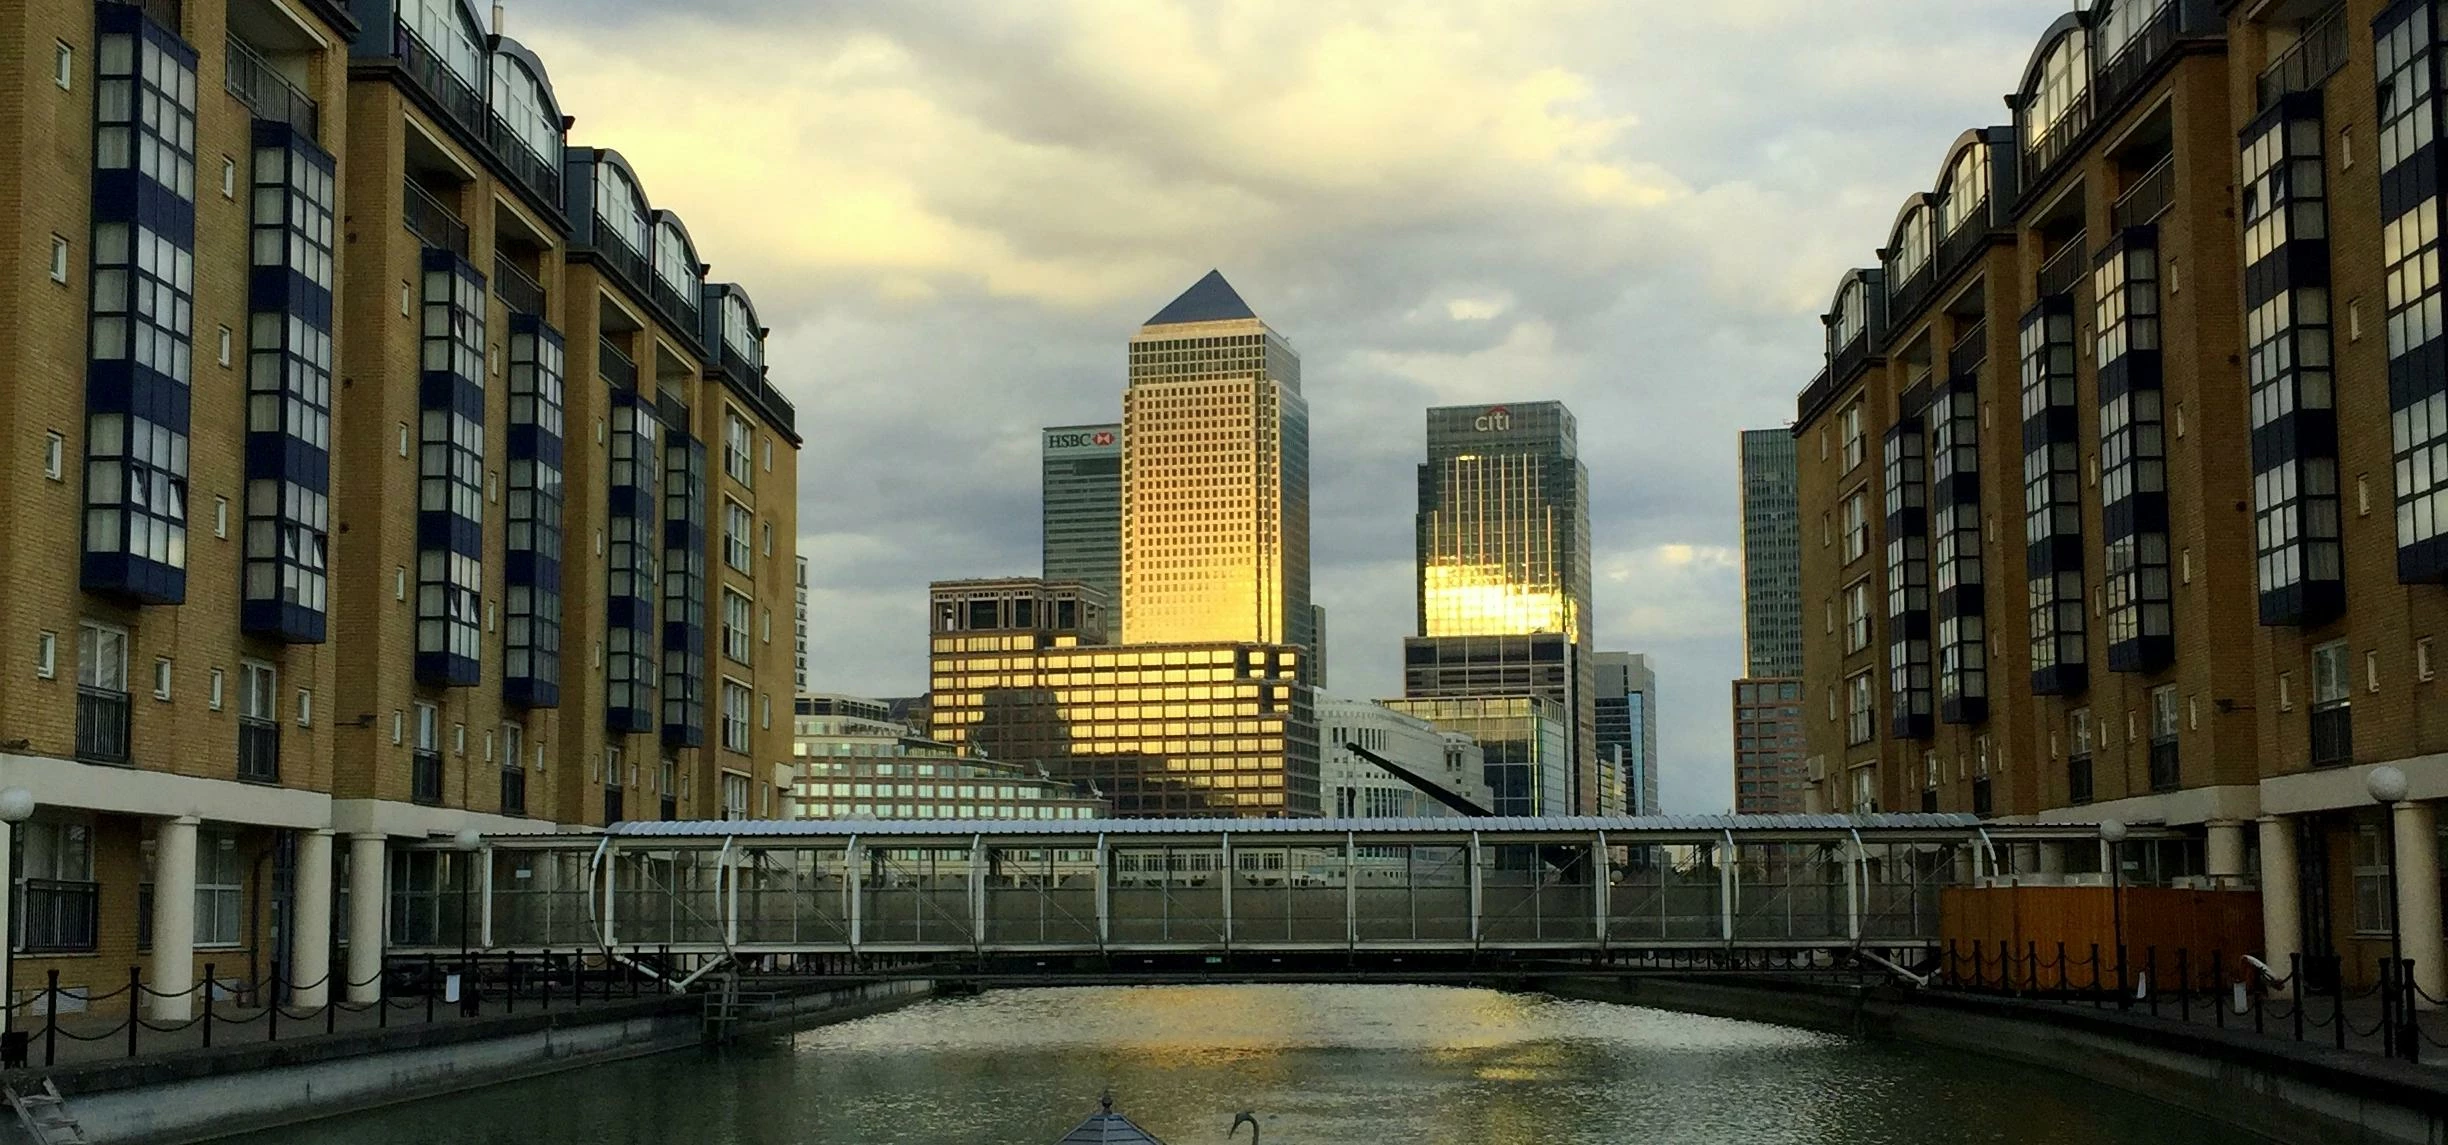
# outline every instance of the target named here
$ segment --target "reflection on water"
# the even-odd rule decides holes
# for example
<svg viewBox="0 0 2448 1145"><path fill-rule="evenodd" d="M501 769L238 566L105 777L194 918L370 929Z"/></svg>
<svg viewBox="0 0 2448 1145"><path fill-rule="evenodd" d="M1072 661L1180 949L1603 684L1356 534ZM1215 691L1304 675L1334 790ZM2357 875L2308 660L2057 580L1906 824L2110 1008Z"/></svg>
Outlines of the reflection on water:
<svg viewBox="0 0 2448 1145"><path fill-rule="evenodd" d="M1118 1108L1172 1145L1220 1142L1235 1110L1257 1110L1271 1145L1791 1143L2083 1145L2233 1138L2233 1134L2135 1098L2022 1067L1748 1023L1481 990L1398 986L1217 987L1009 991L938 1003L717 1053L679 1053L609 1065L242 1139L308 1145L809 1145L851 1142L911 1145L1051 1145L1112 1088Z"/></svg>

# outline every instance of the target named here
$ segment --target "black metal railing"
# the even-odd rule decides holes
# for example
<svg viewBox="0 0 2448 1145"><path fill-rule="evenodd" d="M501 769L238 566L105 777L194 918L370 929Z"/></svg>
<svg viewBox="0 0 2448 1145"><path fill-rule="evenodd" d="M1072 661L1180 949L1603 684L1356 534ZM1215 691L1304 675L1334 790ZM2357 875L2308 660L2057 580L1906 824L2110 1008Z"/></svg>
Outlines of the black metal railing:
<svg viewBox="0 0 2448 1145"><path fill-rule="evenodd" d="M559 155L540 156L499 112L487 111L484 136L491 150L511 172L515 179L556 210L566 210L562 198L562 174Z"/></svg>
<svg viewBox="0 0 2448 1145"><path fill-rule="evenodd" d="M225 89L252 109L258 118L286 123L311 137L317 136L319 129L319 105L254 48L234 35L226 39Z"/></svg>
<svg viewBox="0 0 2448 1145"><path fill-rule="evenodd" d="M2098 107L2110 113L2143 82L2175 45L2182 3L2177 0L2165 0L2162 7L2150 19L2147 25L2098 68L2095 84Z"/></svg>
<svg viewBox="0 0 2448 1145"><path fill-rule="evenodd" d="M1938 250L1938 274L1942 278L1953 274L1987 246L1991 231L1987 224L1988 207L1986 198L1976 204L1955 230L1941 238Z"/></svg>
<svg viewBox="0 0 2448 1145"><path fill-rule="evenodd" d="M1796 404L1797 422L1807 421L1832 400L1835 390L1835 383L1832 375L1822 371L1798 396Z"/></svg>
<svg viewBox="0 0 2448 1145"><path fill-rule="evenodd" d="M2351 762L2353 755L2353 741L2350 705L2340 704L2323 708L2316 707L2310 714L2311 764L2316 767L2338 766Z"/></svg>
<svg viewBox="0 0 2448 1145"><path fill-rule="evenodd" d="M2094 779L2092 761L2088 755L2070 757L2068 764L2068 799L2071 804L2082 805L2092 802L2094 798Z"/></svg>
<svg viewBox="0 0 2448 1145"><path fill-rule="evenodd" d="M493 286L496 294L511 312L540 316L545 313L546 294L540 283L521 269L505 254L497 250L494 257Z"/></svg>
<svg viewBox="0 0 2448 1145"><path fill-rule="evenodd" d="M524 815L526 811L526 777L523 768L516 766L507 766L500 773L500 800L501 812L506 815Z"/></svg>
<svg viewBox="0 0 2448 1145"><path fill-rule="evenodd" d="M624 808L623 789L619 787L605 787L603 794L604 823L607 825L625 820Z"/></svg>
<svg viewBox="0 0 2448 1145"><path fill-rule="evenodd" d="M1948 363L1951 374L1960 375L1977 371L1986 361L1988 349L1988 335L1985 319L1969 325L1957 336L1949 352Z"/></svg>
<svg viewBox="0 0 2448 1145"><path fill-rule="evenodd" d="M649 297L650 269L642 253L599 217L594 223L591 245L602 262L638 297Z"/></svg>
<svg viewBox="0 0 2448 1145"><path fill-rule="evenodd" d="M76 751L79 759L90 762L121 764L128 761L130 754L130 696L126 691L80 686L77 699Z"/></svg>
<svg viewBox="0 0 2448 1145"><path fill-rule="evenodd" d="M485 99L404 22L395 22L395 52L403 69L417 86L433 97L450 117L471 133L480 136L486 131Z"/></svg>
<svg viewBox="0 0 2448 1145"><path fill-rule="evenodd" d="M2087 87L2058 118L2036 134L2026 137L2020 159L2021 175L2020 185L2025 196L2036 192L2059 162L2070 154L2075 140L2089 129L2093 115L2093 91Z"/></svg>
<svg viewBox="0 0 2448 1145"><path fill-rule="evenodd" d="M2149 224L2156 221L2172 206L2175 195L2175 172L2172 152L2130 184L2116 202L2112 213L2115 227L2120 231Z"/></svg>
<svg viewBox="0 0 2448 1145"><path fill-rule="evenodd" d="M277 721L253 717L242 717L239 722L238 778L243 781L263 783L278 783L280 778L280 729Z"/></svg>
<svg viewBox="0 0 2448 1145"><path fill-rule="evenodd" d="M2073 295L2088 275L2089 266L2085 235L2078 232L2067 240L2060 249L2043 264L2037 276L2038 293L2042 296Z"/></svg>
<svg viewBox="0 0 2448 1145"><path fill-rule="evenodd" d="M97 950L99 890L98 882L27 878L23 880L20 902L23 949L29 952L75 952Z"/></svg>
<svg viewBox="0 0 2448 1145"><path fill-rule="evenodd" d="M428 246L450 250L464 258L469 256L470 244L467 224L453 211L412 180L403 180L403 222L405 227Z"/></svg>
<svg viewBox="0 0 2448 1145"><path fill-rule="evenodd" d="M599 337L598 354L598 372L607 381L630 390L636 389L638 382L638 372L635 364L626 353L608 339Z"/></svg>
<svg viewBox="0 0 2448 1145"><path fill-rule="evenodd" d="M412 768L412 800L418 803L432 805L441 804L443 796L443 762L439 751L419 750L413 753Z"/></svg>
<svg viewBox="0 0 2448 1145"><path fill-rule="evenodd" d="M2265 111L2289 94L2318 89L2345 64L2347 56L2348 42L2344 3L2338 3L2302 25L2297 41L2277 58L2260 76L2258 82L2258 108Z"/></svg>
<svg viewBox="0 0 2448 1145"><path fill-rule="evenodd" d="M1870 341L1866 330L1857 333L1846 343L1837 350L1831 363L1831 377L1841 382L1847 379L1865 363L1869 356Z"/></svg>
<svg viewBox="0 0 2448 1145"><path fill-rule="evenodd" d="M661 274L655 274L651 286L651 298L657 309L683 333L693 339L701 335L700 302L684 297L684 292L668 283Z"/></svg>
<svg viewBox="0 0 2448 1145"><path fill-rule="evenodd" d="M1936 280L1931 264L1925 260L1918 270L1900 276L1891 274L1889 281L1897 284L1890 290L1888 310L1891 322L1901 327L1928 301Z"/></svg>
<svg viewBox="0 0 2448 1145"><path fill-rule="evenodd" d="M2152 790L2161 792L2175 790L2181 787L2181 779L2179 753L2179 742L2176 738L2155 739L2149 744L2149 777Z"/></svg>

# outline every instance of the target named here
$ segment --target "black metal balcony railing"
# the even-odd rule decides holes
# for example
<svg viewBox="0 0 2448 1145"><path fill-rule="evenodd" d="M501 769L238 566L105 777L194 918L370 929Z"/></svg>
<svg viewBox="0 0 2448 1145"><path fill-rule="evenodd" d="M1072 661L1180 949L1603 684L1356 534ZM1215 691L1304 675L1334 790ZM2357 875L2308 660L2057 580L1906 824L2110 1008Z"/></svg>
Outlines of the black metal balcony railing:
<svg viewBox="0 0 2448 1145"><path fill-rule="evenodd" d="M1970 213L1956 229L1942 238L1938 250L1939 274L1942 278L1953 274L1986 247L1990 232L1987 222L1988 210L1987 199L1973 206Z"/></svg>
<svg viewBox="0 0 2448 1145"><path fill-rule="evenodd" d="M2068 762L2068 798L2070 803L2076 805L2088 804L2094 800L2094 782L2092 760L2088 755L2071 757Z"/></svg>
<svg viewBox="0 0 2448 1145"><path fill-rule="evenodd" d="M1994 815L1994 794L1991 777L1979 776L1973 782L1973 813L1977 816L1985 818Z"/></svg>
<svg viewBox="0 0 2448 1145"><path fill-rule="evenodd" d="M2059 162L2070 154L2074 141L2090 128L2093 115L2093 91L2087 87L2056 120L2025 139L2020 161L2021 175L2020 185L2026 196L2036 191Z"/></svg>
<svg viewBox="0 0 2448 1145"><path fill-rule="evenodd" d="M628 355L607 339L599 337L598 354L598 372L607 381L630 390L636 390L638 383L637 367Z"/></svg>
<svg viewBox="0 0 2448 1145"><path fill-rule="evenodd" d="M450 250L464 258L469 256L470 246L468 225L439 200L412 181L403 181L403 224L427 246Z"/></svg>
<svg viewBox="0 0 2448 1145"><path fill-rule="evenodd" d="M2348 41L2344 3L2339 3L2302 25L2298 40L2275 60L2261 75L2258 82L2258 109L2265 110L2290 94L2318 89L2346 63Z"/></svg>
<svg viewBox="0 0 2448 1145"><path fill-rule="evenodd" d="M500 802L501 812L506 815L526 815L526 774L519 766L505 767L500 774Z"/></svg>
<svg viewBox="0 0 2448 1145"><path fill-rule="evenodd" d="M20 902L23 950L34 953L94 951L97 947L99 888L96 882L29 878L23 880Z"/></svg>
<svg viewBox="0 0 2448 1145"><path fill-rule="evenodd" d="M2161 792L2175 790L2181 787L2182 783L2179 763L2179 741L2173 738L2152 740L2149 746L2149 777L2152 790Z"/></svg>
<svg viewBox="0 0 2448 1145"><path fill-rule="evenodd" d="M280 729L276 721L243 716L239 722L238 778L244 781L262 783L279 783Z"/></svg>
<svg viewBox="0 0 2448 1145"><path fill-rule="evenodd" d="M1951 374L1960 375L1976 371L1986 362L1988 349L1988 334L1985 320L1972 323L1958 334L1949 352L1948 363Z"/></svg>
<svg viewBox="0 0 2448 1145"><path fill-rule="evenodd" d="M2116 202L2112 213L2115 227L2120 231L2149 224L2161 217L2174 204L2175 176L2172 152L2130 184Z"/></svg>
<svg viewBox="0 0 2448 1145"><path fill-rule="evenodd" d="M443 761L439 751L420 750L413 753L412 762L412 800L420 804L437 805L443 801Z"/></svg>
<svg viewBox="0 0 2448 1145"><path fill-rule="evenodd" d="M660 390L656 397L656 408L658 420L669 429L680 432L689 432L691 428L691 414L689 405L671 390Z"/></svg>
<svg viewBox="0 0 2448 1145"><path fill-rule="evenodd" d="M1907 323L1928 300L1936 280L1931 264L1925 261L1918 270L1902 276L1891 275L1889 281L1898 284L1890 290L1888 311L1891 321L1900 327Z"/></svg>
<svg viewBox="0 0 2448 1145"><path fill-rule="evenodd" d="M2332 707L2314 709L2310 714L2311 762L2314 767L2338 766L2351 762L2353 755L2351 708L2343 703Z"/></svg>
<svg viewBox="0 0 2448 1145"><path fill-rule="evenodd" d="M1798 396L1796 406L1797 422L1807 421L1832 400L1835 390L1833 375L1823 372L1815 378Z"/></svg>
<svg viewBox="0 0 2448 1145"><path fill-rule="evenodd" d="M1857 333L1846 343L1838 348L1831 363L1831 376L1841 383L1849 378L1869 357L1869 339L1865 331Z"/></svg>
<svg viewBox="0 0 2448 1145"><path fill-rule="evenodd" d="M545 313L546 294L540 283L521 269L505 255L497 250L494 257L493 288L506 307L512 312L540 316Z"/></svg>
<svg viewBox="0 0 2448 1145"><path fill-rule="evenodd" d="M659 274L654 276L651 288L651 297L656 307L681 330L694 338L701 331L700 305L698 301L685 297L683 291L675 288Z"/></svg>
<svg viewBox="0 0 2448 1145"><path fill-rule="evenodd" d="M2089 267L2085 235L2077 233L2066 241L2061 248L2044 263L2038 274L2038 291L2041 296L2073 295L2088 277Z"/></svg>
<svg viewBox="0 0 2448 1145"><path fill-rule="evenodd" d="M500 113L487 111L485 137L491 150L511 172L515 179L556 210L565 209L562 200L562 175L559 155L540 156Z"/></svg>
<svg viewBox="0 0 2448 1145"><path fill-rule="evenodd" d="M2099 67L2094 87L2099 107L2112 113L2150 74L2175 45L2182 3L2178 0L2164 0L2162 6L2149 20L2148 24Z"/></svg>
<svg viewBox="0 0 2448 1145"><path fill-rule="evenodd" d="M252 109L258 118L287 123L310 137L317 137L319 129L319 104L280 73L272 63L241 39L231 35L226 42L225 89Z"/></svg>
<svg viewBox="0 0 2448 1145"><path fill-rule="evenodd" d="M591 244L602 262L638 296L648 296L650 273L647 262L641 252L599 218L595 221Z"/></svg>
<svg viewBox="0 0 2448 1145"><path fill-rule="evenodd" d="M624 810L623 789L618 787L606 787L603 792L604 822L608 825L625 820Z"/></svg>
<svg viewBox="0 0 2448 1145"><path fill-rule="evenodd" d="M118 764L126 763L130 755L130 701L127 692L91 687L80 687L77 699L77 756L82 761Z"/></svg>
<svg viewBox="0 0 2448 1145"><path fill-rule="evenodd" d="M450 117L471 133L481 136L486 128L485 100L481 94L455 71L404 22L395 22L395 52L403 69L417 86L433 97Z"/></svg>

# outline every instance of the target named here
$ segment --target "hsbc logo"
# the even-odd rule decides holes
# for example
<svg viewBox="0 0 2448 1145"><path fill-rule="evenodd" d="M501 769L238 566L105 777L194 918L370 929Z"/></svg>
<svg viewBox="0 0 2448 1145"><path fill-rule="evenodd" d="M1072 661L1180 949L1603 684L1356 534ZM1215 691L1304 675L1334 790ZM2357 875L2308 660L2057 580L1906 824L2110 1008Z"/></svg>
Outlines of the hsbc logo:
<svg viewBox="0 0 2448 1145"><path fill-rule="evenodd" d="M1110 432L1098 432L1093 434L1091 444L1098 446L1110 446L1114 443L1115 435Z"/></svg>
<svg viewBox="0 0 2448 1145"><path fill-rule="evenodd" d="M1479 432L1498 432L1510 430L1510 415L1507 407L1497 406L1490 408L1476 418L1473 423L1475 430Z"/></svg>
<svg viewBox="0 0 2448 1145"><path fill-rule="evenodd" d="M1048 434L1045 440L1045 446L1050 449L1111 448L1117 441L1116 435L1111 431L1098 431L1091 433Z"/></svg>

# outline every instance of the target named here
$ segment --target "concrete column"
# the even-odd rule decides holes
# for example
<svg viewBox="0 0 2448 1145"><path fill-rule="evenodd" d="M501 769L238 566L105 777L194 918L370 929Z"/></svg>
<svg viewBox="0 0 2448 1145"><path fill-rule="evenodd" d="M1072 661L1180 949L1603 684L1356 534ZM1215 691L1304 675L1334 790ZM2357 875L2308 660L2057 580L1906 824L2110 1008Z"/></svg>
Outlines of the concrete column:
<svg viewBox="0 0 2448 1145"><path fill-rule="evenodd" d="M2266 816L2258 820L2260 847L2260 883L2264 922L2264 945L2262 956L2274 975L2290 975L2292 957L2301 952L2301 923L2299 901L2300 868L2297 853L2296 824L2290 817ZM2291 986L2273 991L2282 996L2290 992Z"/></svg>
<svg viewBox="0 0 2448 1145"><path fill-rule="evenodd" d="M290 930L291 1003L300 1008L322 1007L331 995L327 978L331 964L333 868L333 831L311 830L298 835L293 895L294 909Z"/></svg>
<svg viewBox="0 0 2448 1145"><path fill-rule="evenodd" d="M2244 853L2243 824L2239 821L2210 821L2206 828L2205 871L2215 886L2224 890L2242 886L2244 871Z"/></svg>
<svg viewBox="0 0 2448 1145"><path fill-rule="evenodd" d="M385 888L387 857L385 836L378 833L350 836L349 915L347 920L348 954L346 966L346 998L351 1004L364 1005L381 999L380 975L385 944L384 925L387 903Z"/></svg>
<svg viewBox="0 0 2448 1145"><path fill-rule="evenodd" d="M15 929L19 922L12 912L16 897L14 885L19 876L11 862L6 885L0 885L0 952L13 951L18 939ZM0 956L0 1003L15 1003L15 984L13 976L13 958ZM13 824L0 819L0 858L13 858ZM17 1023L15 1010L9 1010L0 1014L0 1028L14 1029ZM27 1016L30 1020L37 1015L30 1009Z"/></svg>
<svg viewBox="0 0 2448 1145"><path fill-rule="evenodd" d="M2062 882L2066 871L2066 857L2065 844L2053 842L2039 844L2038 869L2046 882L2054 883Z"/></svg>
<svg viewBox="0 0 2448 1145"><path fill-rule="evenodd" d="M154 1021L184 1021L196 1011L194 953L198 819L189 815L159 822L155 834L155 864L153 873L152 950L147 985L153 993L146 996L146 1011Z"/></svg>
<svg viewBox="0 0 2448 1145"><path fill-rule="evenodd" d="M2033 877L2039 872L2039 844L2014 844L2011 850L2014 876L2018 884L2029 884L2038 880Z"/></svg>
<svg viewBox="0 0 2448 1145"><path fill-rule="evenodd" d="M2398 888L2397 909L2404 957L2411 962L2415 987L2432 998L2448 998L2448 966L2444 966L2441 884L2438 851L2436 805L2426 802L2404 801L2395 805L2395 855ZM2433 1009L2438 1005L2418 999L2418 1008Z"/></svg>

